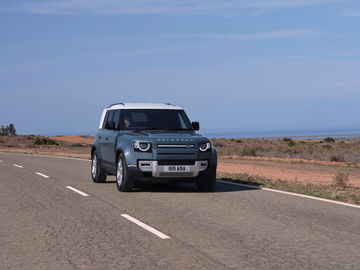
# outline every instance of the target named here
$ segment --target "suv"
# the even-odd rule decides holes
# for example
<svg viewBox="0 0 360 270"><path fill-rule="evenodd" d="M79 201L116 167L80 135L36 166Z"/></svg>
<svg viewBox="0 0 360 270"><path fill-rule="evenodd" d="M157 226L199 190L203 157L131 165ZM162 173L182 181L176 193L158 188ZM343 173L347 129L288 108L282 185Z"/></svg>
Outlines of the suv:
<svg viewBox="0 0 360 270"><path fill-rule="evenodd" d="M188 182L195 182L199 191L210 191L214 188L216 181L217 152L208 139L196 133L199 128L199 122L190 122L182 108L169 104L131 103L120 103L111 105L103 111L98 131L94 139L91 151L91 172L92 180L97 183L105 182L107 175L115 175L118 191L131 191L136 181L144 181L161 182L165 181Z"/></svg>

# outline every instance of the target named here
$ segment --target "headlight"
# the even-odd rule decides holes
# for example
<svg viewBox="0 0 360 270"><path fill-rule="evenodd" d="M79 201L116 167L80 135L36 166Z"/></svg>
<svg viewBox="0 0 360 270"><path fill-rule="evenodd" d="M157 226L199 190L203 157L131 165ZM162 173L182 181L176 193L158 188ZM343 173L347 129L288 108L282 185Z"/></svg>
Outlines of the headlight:
<svg viewBox="0 0 360 270"><path fill-rule="evenodd" d="M203 152L209 151L211 148L211 143L209 142L205 143L201 143L199 147L200 151Z"/></svg>
<svg viewBox="0 0 360 270"><path fill-rule="evenodd" d="M151 150L151 143L147 142L134 141L134 149L135 151L150 152Z"/></svg>

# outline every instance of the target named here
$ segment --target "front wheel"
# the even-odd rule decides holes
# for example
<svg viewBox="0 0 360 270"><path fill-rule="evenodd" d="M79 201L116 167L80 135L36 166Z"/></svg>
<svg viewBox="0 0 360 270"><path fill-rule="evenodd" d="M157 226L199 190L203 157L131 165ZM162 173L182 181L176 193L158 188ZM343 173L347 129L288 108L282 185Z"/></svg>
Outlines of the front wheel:
<svg viewBox="0 0 360 270"><path fill-rule="evenodd" d="M134 180L128 176L125 160L123 155L122 154L118 156L117 169L116 178L116 182L118 190L122 192L128 192L133 190L134 184Z"/></svg>
<svg viewBox="0 0 360 270"><path fill-rule="evenodd" d="M96 151L95 151L92 156L91 169L91 175L93 182L98 183L102 183L106 181L106 177L107 177L106 173L104 172L98 159L98 157Z"/></svg>
<svg viewBox="0 0 360 270"><path fill-rule="evenodd" d="M203 176L199 177L199 178L196 182L197 187L199 192L208 192L212 191L215 187L216 183L216 171L212 171L208 173L207 173Z"/></svg>

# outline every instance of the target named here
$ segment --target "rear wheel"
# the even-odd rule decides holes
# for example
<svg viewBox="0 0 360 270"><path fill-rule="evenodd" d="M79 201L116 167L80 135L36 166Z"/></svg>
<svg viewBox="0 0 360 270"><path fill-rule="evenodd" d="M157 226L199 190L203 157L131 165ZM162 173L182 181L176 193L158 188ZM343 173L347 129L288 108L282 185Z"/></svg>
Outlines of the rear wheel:
<svg viewBox="0 0 360 270"><path fill-rule="evenodd" d="M116 181L116 182L118 190L122 192L128 192L133 190L134 184L134 180L128 176L125 160L123 155L122 154L118 156L117 166Z"/></svg>
<svg viewBox="0 0 360 270"><path fill-rule="evenodd" d="M199 178L196 183L199 192L209 192L213 190L216 184L216 171L212 171L200 177Z"/></svg>
<svg viewBox="0 0 360 270"><path fill-rule="evenodd" d="M106 174L101 167L101 165L99 162L98 157L96 151L95 151L92 156L91 171L91 175L93 182L98 183L102 183L106 181L107 174L106 176Z"/></svg>

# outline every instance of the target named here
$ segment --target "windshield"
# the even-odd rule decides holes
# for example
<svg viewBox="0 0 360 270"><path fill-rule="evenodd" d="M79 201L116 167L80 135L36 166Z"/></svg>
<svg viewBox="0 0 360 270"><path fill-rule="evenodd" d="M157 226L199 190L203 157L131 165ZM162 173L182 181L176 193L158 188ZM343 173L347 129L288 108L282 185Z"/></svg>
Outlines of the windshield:
<svg viewBox="0 0 360 270"><path fill-rule="evenodd" d="M191 124L188 118L183 110L152 109L129 109L127 110L123 110L122 119L122 129L129 130L140 130L144 129L165 130L192 130Z"/></svg>

